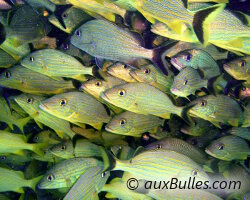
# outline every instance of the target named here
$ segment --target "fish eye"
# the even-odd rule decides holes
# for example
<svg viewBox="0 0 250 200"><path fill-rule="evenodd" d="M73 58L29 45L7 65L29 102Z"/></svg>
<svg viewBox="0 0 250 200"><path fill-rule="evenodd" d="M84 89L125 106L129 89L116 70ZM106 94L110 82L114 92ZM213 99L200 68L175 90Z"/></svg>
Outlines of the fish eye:
<svg viewBox="0 0 250 200"><path fill-rule="evenodd" d="M28 98L27 101L27 103L32 104L33 103L33 99L32 98Z"/></svg>
<svg viewBox="0 0 250 200"><path fill-rule="evenodd" d="M125 94L125 90L123 89L118 91L119 96L124 96Z"/></svg>
<svg viewBox="0 0 250 200"><path fill-rule="evenodd" d="M65 106L67 104L67 100L66 99L62 99L61 101L60 99L60 104L61 106Z"/></svg>
<svg viewBox="0 0 250 200"><path fill-rule="evenodd" d="M34 142L37 142L39 138L37 137L39 136L35 136L33 139Z"/></svg>
<svg viewBox="0 0 250 200"><path fill-rule="evenodd" d="M187 85L188 81L189 80L185 80L184 83L184 85Z"/></svg>
<svg viewBox="0 0 250 200"><path fill-rule="evenodd" d="M125 119L121 119L120 121L120 125L123 126L126 124L126 120Z"/></svg>
<svg viewBox="0 0 250 200"><path fill-rule="evenodd" d="M68 16L65 12L62 17L65 18Z"/></svg>
<svg viewBox="0 0 250 200"><path fill-rule="evenodd" d="M6 160L6 156L1 156L1 160Z"/></svg>
<svg viewBox="0 0 250 200"><path fill-rule="evenodd" d="M191 61L192 57L192 55L191 54L187 54L185 57L185 59L187 62Z"/></svg>
<svg viewBox="0 0 250 200"><path fill-rule="evenodd" d="M207 101L203 100L201 103L202 108L203 107L207 105Z"/></svg>
<svg viewBox="0 0 250 200"><path fill-rule="evenodd" d="M61 150L64 151L66 150L66 146L64 144L62 147L61 145Z"/></svg>
<svg viewBox="0 0 250 200"><path fill-rule="evenodd" d="M192 171L192 176L197 176L198 172L198 169L196 169Z"/></svg>
<svg viewBox="0 0 250 200"><path fill-rule="evenodd" d="M80 37L81 36L81 32L82 31L78 30L76 31L76 35Z"/></svg>
<svg viewBox="0 0 250 200"><path fill-rule="evenodd" d="M240 67L244 67L246 65L246 61L244 60L243 59L240 63Z"/></svg>
<svg viewBox="0 0 250 200"><path fill-rule="evenodd" d="M34 61L34 57L30 57L29 59L32 63Z"/></svg>
<svg viewBox="0 0 250 200"><path fill-rule="evenodd" d="M94 84L99 87L100 85L101 87L101 82L99 81L98 81Z"/></svg>
<svg viewBox="0 0 250 200"><path fill-rule="evenodd" d="M156 149L162 149L162 145L158 144L156 145Z"/></svg>
<svg viewBox="0 0 250 200"><path fill-rule="evenodd" d="M145 69L144 72L145 74L149 74L150 73L150 69Z"/></svg>
<svg viewBox="0 0 250 200"><path fill-rule="evenodd" d="M224 148L224 144L220 143L218 145L218 149L221 150L225 149Z"/></svg>
<svg viewBox="0 0 250 200"><path fill-rule="evenodd" d="M63 46L64 50L68 50L69 48L69 46L66 42Z"/></svg>
<svg viewBox="0 0 250 200"><path fill-rule="evenodd" d="M126 64L122 67L125 69L129 68L128 67L128 65Z"/></svg>
<svg viewBox="0 0 250 200"><path fill-rule="evenodd" d="M101 175L102 179L103 178L106 176L106 172L103 172Z"/></svg>
<svg viewBox="0 0 250 200"><path fill-rule="evenodd" d="M50 182L54 180L54 178L53 174L49 174L47 177L47 180Z"/></svg>
<svg viewBox="0 0 250 200"><path fill-rule="evenodd" d="M7 70L4 74L6 78L10 78L11 76L11 72L8 71Z"/></svg>

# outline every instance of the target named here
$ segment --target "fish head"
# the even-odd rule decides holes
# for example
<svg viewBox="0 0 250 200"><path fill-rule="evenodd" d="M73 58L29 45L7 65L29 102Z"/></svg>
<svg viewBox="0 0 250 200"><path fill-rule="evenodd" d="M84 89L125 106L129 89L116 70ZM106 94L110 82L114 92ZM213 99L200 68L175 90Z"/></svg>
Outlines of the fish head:
<svg viewBox="0 0 250 200"><path fill-rule="evenodd" d="M73 146L72 141L66 141L68 142L63 142L55 145L50 148L50 152L56 156L67 159L70 158L72 158L74 154Z"/></svg>
<svg viewBox="0 0 250 200"><path fill-rule="evenodd" d="M133 119L125 117L127 116L123 114L119 115L118 115L112 118L110 122L105 126L105 130L111 132L120 134L124 134L129 132L133 127Z"/></svg>
<svg viewBox="0 0 250 200"><path fill-rule="evenodd" d="M38 113L39 113L39 107L38 107L41 101L45 99L45 97L41 96L34 95L28 94L24 94L24 93L16 97L15 98L16 103L26 112L30 115L34 115Z"/></svg>
<svg viewBox="0 0 250 200"><path fill-rule="evenodd" d="M50 144L56 144L60 142L60 139L58 135L53 132L49 130L44 130L46 131L43 131L37 134L33 137L33 142L38 143L44 143L48 142Z"/></svg>
<svg viewBox="0 0 250 200"><path fill-rule="evenodd" d="M136 98L135 91L137 89L129 86L131 85L127 84L122 84L124 85L119 85L109 89L103 92L101 96L102 99L118 107L123 108L127 108L135 104L136 102Z"/></svg>
<svg viewBox="0 0 250 200"><path fill-rule="evenodd" d="M116 77L118 77L122 75L123 74L129 74L130 70L131 72L132 67L124 63L118 62L116 62L116 63L107 68L107 72L112 75Z"/></svg>
<svg viewBox="0 0 250 200"><path fill-rule="evenodd" d="M41 52L43 51L37 51L33 53L32 53L24 58L21 62L21 65L28 68L29 69L35 69L37 71L39 69L44 70L42 69L46 69L46 67L43 61L43 59L41 59Z"/></svg>
<svg viewBox="0 0 250 200"><path fill-rule="evenodd" d="M105 91L105 89L107 85L107 83L103 80L96 78L89 80L83 83L80 88L85 91L94 96L97 98L100 96L101 92Z"/></svg>
<svg viewBox="0 0 250 200"><path fill-rule="evenodd" d="M249 57L245 57L237 59L223 65L225 71L237 79L241 80L245 80L246 77L250 75L250 64L249 59L250 57L248 56Z"/></svg>
<svg viewBox="0 0 250 200"><path fill-rule="evenodd" d="M58 188L65 187L63 182L61 182L60 177L57 176L60 175L60 171L59 174L56 170L56 168L53 168L47 172L41 180L38 185L38 188L41 189L54 189Z"/></svg>
<svg viewBox="0 0 250 200"><path fill-rule="evenodd" d="M10 87L13 85L22 84L24 83L24 81L22 77L21 71L17 68L20 66L15 66L11 68L9 68L3 71L0 75L0 84L1 86Z"/></svg>
<svg viewBox="0 0 250 200"><path fill-rule="evenodd" d="M39 108L55 116L60 116L68 118L69 117L73 114L72 109L72 108L76 106L75 104L76 103L72 101L73 99L68 95L67 94L67 98L65 94L60 94L52 96L52 97L45 100L40 103Z"/></svg>
<svg viewBox="0 0 250 200"><path fill-rule="evenodd" d="M157 81L155 76L154 69L155 71L155 67L152 65L144 65L146 66L142 66L138 69L132 70L130 73L131 76L135 79L140 82L144 82L151 83L155 81L155 82Z"/></svg>
<svg viewBox="0 0 250 200"><path fill-rule="evenodd" d="M199 57L196 50L195 49L191 49L189 50L185 50L179 53L171 58L171 62L178 70L182 69L186 67L194 67L197 62L198 62L199 58Z"/></svg>
<svg viewBox="0 0 250 200"><path fill-rule="evenodd" d="M205 152L210 155L217 158L221 159L225 159L225 158L228 154L226 142L225 144L222 139L218 138L220 139L218 139L214 141L207 147L206 146Z"/></svg>

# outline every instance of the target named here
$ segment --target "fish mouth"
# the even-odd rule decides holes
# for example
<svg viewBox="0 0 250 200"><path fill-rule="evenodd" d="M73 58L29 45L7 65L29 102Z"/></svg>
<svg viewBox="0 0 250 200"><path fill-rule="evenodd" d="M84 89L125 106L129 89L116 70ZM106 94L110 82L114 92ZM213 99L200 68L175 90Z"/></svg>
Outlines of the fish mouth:
<svg viewBox="0 0 250 200"><path fill-rule="evenodd" d="M109 128L111 127L105 126L105 130L109 132L113 132L113 129Z"/></svg>
<svg viewBox="0 0 250 200"><path fill-rule="evenodd" d="M179 92L179 90L175 88L172 88L170 89L171 93L175 94Z"/></svg>
<svg viewBox="0 0 250 200"><path fill-rule="evenodd" d="M130 76L138 81L137 78L137 73L136 75L135 71L130 71L129 74Z"/></svg>
<svg viewBox="0 0 250 200"><path fill-rule="evenodd" d="M205 148L205 152L209 155L213 156L214 155L209 149Z"/></svg>
<svg viewBox="0 0 250 200"><path fill-rule="evenodd" d="M106 101L109 101L109 99L107 95L103 92L101 95L101 98Z"/></svg>
<svg viewBox="0 0 250 200"><path fill-rule="evenodd" d="M87 87L86 88L85 84L81 84L81 85L79 89L81 91L86 91Z"/></svg>
<svg viewBox="0 0 250 200"><path fill-rule="evenodd" d="M115 74L115 71L111 68L107 68L107 72L112 75L113 74Z"/></svg>
<svg viewBox="0 0 250 200"><path fill-rule="evenodd" d="M181 127L180 131L185 134L188 134L188 131L186 129L182 128Z"/></svg>
<svg viewBox="0 0 250 200"><path fill-rule="evenodd" d="M45 104L41 103L40 102L39 108L45 111L48 111L49 110L47 106Z"/></svg>
<svg viewBox="0 0 250 200"><path fill-rule="evenodd" d="M230 67L226 64L224 64L223 67L225 71L229 70Z"/></svg>
<svg viewBox="0 0 250 200"><path fill-rule="evenodd" d="M181 66L181 65L176 58L171 58L171 60L170 61L173 66L180 71L182 69Z"/></svg>

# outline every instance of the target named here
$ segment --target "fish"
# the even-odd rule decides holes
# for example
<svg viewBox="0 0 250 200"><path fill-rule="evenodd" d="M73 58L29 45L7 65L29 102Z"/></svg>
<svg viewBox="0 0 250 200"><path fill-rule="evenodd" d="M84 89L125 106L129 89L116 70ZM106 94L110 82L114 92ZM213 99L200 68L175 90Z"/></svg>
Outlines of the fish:
<svg viewBox="0 0 250 200"><path fill-rule="evenodd" d="M164 92L166 92L170 93L170 89L173 83L173 77L174 75L170 73L169 74L168 76L165 76L160 70L156 68L151 64L147 65L142 66L138 69L131 70L130 74L133 78L139 82L147 83L155 87Z"/></svg>
<svg viewBox="0 0 250 200"><path fill-rule="evenodd" d="M6 37L10 38L13 42L14 46L18 46L32 42L40 39L47 35L50 32L51 28L50 24L47 21L45 17L41 16L38 12L28 5L24 5L22 6L21 6L15 10L7 27L5 27Z"/></svg>
<svg viewBox="0 0 250 200"><path fill-rule="evenodd" d="M204 135L213 129L214 129L214 125L208 121L198 118L193 118L191 119L195 122L191 126L186 124L182 125L181 129L180 129L182 133L189 135L196 136L200 136Z"/></svg>
<svg viewBox="0 0 250 200"><path fill-rule="evenodd" d="M227 59L228 55L228 51L219 51L217 47L211 44L210 44L205 47L201 44L197 43L191 43L187 42L179 41L174 46L170 48L166 51L164 53L165 56L169 58L171 58L180 52L187 50L194 49L200 49L206 52L215 60ZM153 32L153 29L152 30Z"/></svg>
<svg viewBox="0 0 250 200"><path fill-rule="evenodd" d="M154 49L147 49L143 47L142 39L133 33L104 20L91 20L79 27L71 37L71 43L75 46L86 52L91 55L100 59L107 59L115 61L127 62L139 58L144 58L148 59L152 61L167 75L168 71L164 65L161 56L162 52L163 52L171 46L162 47Z"/></svg>
<svg viewBox="0 0 250 200"><path fill-rule="evenodd" d="M200 49L189 49L191 50L187 50L180 52L171 58L171 63L180 71L185 68L187 67L191 67L195 69L197 69L201 71L205 79L209 79L216 76L220 75L220 70L218 65L214 59L205 51Z"/></svg>
<svg viewBox="0 0 250 200"><path fill-rule="evenodd" d="M141 137L142 133L149 132L155 129L159 126L163 126L165 120L155 116L138 114L131 112L127 111L113 117L105 127L105 130L112 133L124 135L137 137Z"/></svg>
<svg viewBox="0 0 250 200"><path fill-rule="evenodd" d="M247 140L250 140L250 128L248 127L233 127L227 131L227 133L240 137Z"/></svg>
<svg viewBox="0 0 250 200"><path fill-rule="evenodd" d="M33 95L25 94L23 93L15 98L15 101L31 116L40 127L42 127L41 123L42 124L51 128L56 132L59 137L63 138L65 133L66 134L71 138L73 138L76 133L70 129L70 124L67 120L60 119L44 111L39 108L40 102L45 99L45 97Z"/></svg>
<svg viewBox="0 0 250 200"><path fill-rule="evenodd" d="M91 19L92 17L80 9L77 8L73 6L68 9L64 11L61 15L63 22L66 28L65 29L57 18L56 15L53 14L49 16L49 20L52 24L60 29L65 32L69 34L71 34L79 25L84 23Z"/></svg>
<svg viewBox="0 0 250 200"><path fill-rule="evenodd" d="M202 181L209 180L208 175L202 169L198 164L188 157L182 154L178 153L174 151L162 149L155 150L150 150L139 153L129 160L119 160L115 158L111 158L110 154L108 158L111 160L107 160L107 157L103 156L104 162L104 167L105 171L108 170L120 170L134 174L138 179L144 179L150 181L154 181L169 180L172 178L178 178L178 180L187 180L191 177L195 177L197 181L198 180L204 180Z"/></svg>
<svg viewBox="0 0 250 200"><path fill-rule="evenodd" d="M175 32L179 33L179 34L183 33L183 29L186 28L190 29L197 37L201 43L207 44L208 39L210 35L207 28L214 19L222 12L225 7L225 4L218 4L195 12L191 12L191 11L187 9L187 2L176 0L171 1L164 0L159 2L159 1L140 0L134 1L130 0L131 5L137 9L147 20L154 24L158 21L165 24L169 27Z"/></svg>
<svg viewBox="0 0 250 200"><path fill-rule="evenodd" d="M45 94L56 94L75 89L73 85L72 81L67 81L62 79L58 80L49 77L29 69L20 65L16 65L12 67L7 69L1 74L0 75L0 85L8 88L20 90L20 91L31 94L36 94L40 95Z"/></svg>
<svg viewBox="0 0 250 200"><path fill-rule="evenodd" d="M61 142L56 134L50 130L46 130L42 131L37 134L33 137L33 142L38 143L48 143L50 145L57 144Z"/></svg>
<svg viewBox="0 0 250 200"><path fill-rule="evenodd" d="M159 149L170 150L175 151L179 153L187 156L197 163L201 164L205 164L207 162L207 158L205 152L204 152L188 143L186 141L176 138L164 138L162 139L157 141L150 144L145 147L145 150L155 150Z"/></svg>
<svg viewBox="0 0 250 200"><path fill-rule="evenodd" d="M128 83L126 84L120 85L107 90L102 94L102 99L116 106L127 110L133 112L140 114L149 115L155 115L161 117L165 119L169 119L171 113L184 117L183 114L184 108L175 106L167 95L158 89L152 86L145 83ZM150 101L147 100L150 99Z"/></svg>
<svg viewBox="0 0 250 200"><path fill-rule="evenodd" d="M227 96L219 94L220 95L214 96L215 95L210 95L196 99L188 104L187 107L191 107L188 111L189 115L195 117L201 118L205 120L209 121L216 126L216 127L221 128L221 124L226 124L234 126L238 126L242 124L243 122L243 112L239 104L233 99Z"/></svg>
<svg viewBox="0 0 250 200"><path fill-rule="evenodd" d="M47 9L52 12L55 12L56 11L56 7L54 3L52 1L48 0L41 1L39 0L25 0L26 4L27 2L31 7L35 8L39 8L43 7Z"/></svg>
<svg viewBox="0 0 250 200"><path fill-rule="evenodd" d="M13 125L17 126L23 133L24 131L24 126L31 121L31 118L29 117L20 118L16 118L12 113L9 107L9 106L3 96L0 96L0 108L1 112L0 117L0 121L6 123L13 131L14 127Z"/></svg>
<svg viewBox="0 0 250 200"><path fill-rule="evenodd" d="M89 168L93 167L98 166L102 167L103 166L102 162L94 158L71 158L73 159L68 159L63 161L58 164L57 164L49 170L48 170L39 183L38 186L39 189L49 189L66 188L64 187L70 188L81 175Z"/></svg>
<svg viewBox="0 0 250 200"><path fill-rule="evenodd" d="M224 70L234 78L237 80L244 80L246 84L250 84L250 80L249 82L250 76L250 61L249 63L250 56L245 56L247 57L241 57L231 61L223 65Z"/></svg>
<svg viewBox="0 0 250 200"><path fill-rule="evenodd" d="M109 183L104 185L102 189L102 191L103 191L108 193L104 196L109 199L114 198L116 198L124 200L152 200L152 198L144 194L138 194L138 193L133 191L133 190L128 189L127 184L126 186L127 181L122 178L116 177L117 178L113 178ZM127 173L126 171L125 173Z"/></svg>
<svg viewBox="0 0 250 200"><path fill-rule="evenodd" d="M208 82L209 81L202 78L197 70L191 67L187 67L183 69L182 69L177 76L174 77L173 85L172 85L170 90L174 95L182 97L186 97L192 94L195 95L195 92L200 89L204 87L207 88Z"/></svg>
<svg viewBox="0 0 250 200"><path fill-rule="evenodd" d="M27 150L32 151L39 155L43 155L43 153L41 149L46 145L44 144L37 144L27 143L27 139L25 136L8 132L4 131L0 131L0 153L2 154L9 153L13 153L19 155L20 155L24 154L22 150Z"/></svg>
<svg viewBox="0 0 250 200"><path fill-rule="evenodd" d="M6 163L11 165L12 166L22 166L26 164L32 160L31 153L32 152L27 151L23 151L23 155L11 154L1 154L0 157L0 163Z"/></svg>
<svg viewBox="0 0 250 200"><path fill-rule="evenodd" d="M59 118L75 123L86 123L100 130L103 124L109 122L110 118L105 108L101 103L91 96L87 94L80 92L70 92L57 95L42 101L39 106L39 108L48 113Z"/></svg>
<svg viewBox="0 0 250 200"><path fill-rule="evenodd" d="M101 18L97 15L99 15L112 22L115 22L117 17L115 16L117 15L121 16L124 20L126 16L126 10L114 4L108 0L100 0L102 1L96 0L67 0L69 3L77 7L82 9L90 15L96 18Z"/></svg>
<svg viewBox="0 0 250 200"><path fill-rule="evenodd" d="M134 69L135 69L135 67L119 62L117 62L113 64L107 68L107 72L111 75L118 78L123 80L127 82L137 82L130 74L131 70Z"/></svg>
<svg viewBox="0 0 250 200"><path fill-rule="evenodd" d="M72 158L83 157L85 158L90 157L100 157L101 155L100 149L101 147L85 139L79 139L73 145L73 141L69 140L69 141L64 142L54 145L50 148L50 152L56 156L66 159Z"/></svg>
<svg viewBox="0 0 250 200"><path fill-rule="evenodd" d="M93 75L91 67L87 67L81 64L78 60L71 56L60 51L51 49L46 49L42 50L36 51L25 57L20 63L23 66L29 69L47 76L54 78L61 77L72 78L81 81L86 81L86 77L83 75Z"/></svg>
<svg viewBox="0 0 250 200"><path fill-rule="evenodd" d="M1 57L0 62L0 68L8 68L12 66L16 63L16 60L10 55L6 52L4 50L0 49L0 59Z"/></svg>
<svg viewBox="0 0 250 200"><path fill-rule="evenodd" d="M0 168L0 191L1 192L11 191L19 193L24 193L24 192L23 188L26 187L32 188L35 192L36 188L35 190L37 184L40 180L42 177L43 176L39 176L29 180L25 179L24 175L22 171L17 171L10 169L8 169L1 167Z"/></svg>
<svg viewBox="0 0 250 200"><path fill-rule="evenodd" d="M250 154L250 149L248 146L247 142L243 139L239 137L230 135L229 136L225 136L211 142L211 144L205 149L206 153L216 158L227 161L238 160L245 160Z"/></svg>
<svg viewBox="0 0 250 200"><path fill-rule="evenodd" d="M102 172L103 168L98 166L94 167L92 167L87 169L80 177L64 198L64 200L68 200L87 199L89 200L94 199L99 199L98 194L102 189L104 185L107 181L110 176L110 172Z"/></svg>

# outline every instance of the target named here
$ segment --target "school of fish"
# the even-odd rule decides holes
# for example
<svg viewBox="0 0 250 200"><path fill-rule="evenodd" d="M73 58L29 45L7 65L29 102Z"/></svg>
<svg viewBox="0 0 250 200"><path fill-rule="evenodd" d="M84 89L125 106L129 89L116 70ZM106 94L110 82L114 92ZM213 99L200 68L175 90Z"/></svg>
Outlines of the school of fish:
<svg viewBox="0 0 250 200"><path fill-rule="evenodd" d="M133 200L250 200L250 10L248 1L220 0L0 0L0 200L101 200L110 199ZM161 184L174 179L184 183L191 180L204 183L209 183L207 188L184 188L179 182L179 187L172 189L164 189ZM224 183L240 181L240 188L211 188L214 181Z"/></svg>

